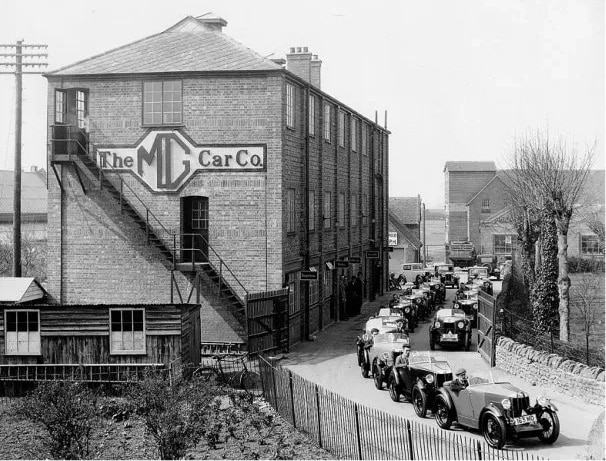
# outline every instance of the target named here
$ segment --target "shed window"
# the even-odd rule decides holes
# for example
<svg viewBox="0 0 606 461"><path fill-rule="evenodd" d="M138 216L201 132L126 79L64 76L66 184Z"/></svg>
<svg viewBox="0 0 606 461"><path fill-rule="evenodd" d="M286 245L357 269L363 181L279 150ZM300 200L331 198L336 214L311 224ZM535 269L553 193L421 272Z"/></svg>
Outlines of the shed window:
<svg viewBox="0 0 606 461"><path fill-rule="evenodd" d="M143 124L148 125L182 124L182 113L182 81L161 81L145 82L143 89Z"/></svg>
<svg viewBox="0 0 606 461"><path fill-rule="evenodd" d="M144 309L110 309L110 353L117 354L145 353L145 336L144 313Z"/></svg>
<svg viewBox="0 0 606 461"><path fill-rule="evenodd" d="M5 313L5 355L39 355L41 350L40 339L39 310L7 310Z"/></svg>

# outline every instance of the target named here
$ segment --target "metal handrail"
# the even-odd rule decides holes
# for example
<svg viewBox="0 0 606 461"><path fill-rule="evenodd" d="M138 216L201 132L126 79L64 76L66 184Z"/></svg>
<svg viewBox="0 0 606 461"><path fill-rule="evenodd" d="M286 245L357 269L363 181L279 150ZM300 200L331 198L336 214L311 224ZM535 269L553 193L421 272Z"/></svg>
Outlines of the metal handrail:
<svg viewBox="0 0 606 461"><path fill-rule="evenodd" d="M194 233L186 233L178 234L169 231L147 206L130 185L126 183L118 172L117 174L120 180L120 206L122 210L123 189L124 185L130 190L133 195L145 209L146 213L146 228L147 238L149 242L149 228L153 228L150 224L149 220L150 216L155 220L160 228L167 234L173 236L173 247L171 252L173 259L173 270L176 266L176 257L177 251L192 251L197 250L205 256L200 249L193 248L176 247L176 236L184 237L189 236L201 238L207 247L209 248L219 261L220 265L219 270L219 291L220 293L223 276L223 266L247 295L248 291L221 257L216 251L202 235ZM96 146L91 142L88 134L83 130L72 125L52 125L66 127L68 132L68 139L52 139L51 141L75 142L88 157L97 164L95 157L91 155L91 146L94 152L98 152ZM77 136L72 136L75 127L77 134L82 135L86 141L87 146L83 146ZM105 177L102 166L99 166L99 180ZM108 164L112 171L116 172L116 168L108 162ZM215 270L217 268L209 261L205 261ZM68 152L68 157L71 161L72 153ZM191 259L195 260L195 256ZM195 271L195 265L193 267Z"/></svg>

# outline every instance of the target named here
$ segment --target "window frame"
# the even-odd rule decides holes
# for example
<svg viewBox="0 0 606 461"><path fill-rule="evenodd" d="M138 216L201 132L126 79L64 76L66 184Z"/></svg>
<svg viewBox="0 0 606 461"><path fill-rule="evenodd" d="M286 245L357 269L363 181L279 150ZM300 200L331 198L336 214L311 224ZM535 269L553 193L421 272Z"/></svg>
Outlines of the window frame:
<svg viewBox="0 0 606 461"><path fill-rule="evenodd" d="M483 198L482 200L481 207L481 211L485 213L488 212L490 212L491 208L490 207L490 198Z"/></svg>
<svg viewBox="0 0 606 461"><path fill-rule="evenodd" d="M513 254L516 247L516 237L511 234L493 234L493 253L496 255L508 255ZM497 244L497 239L500 239L503 238L503 243ZM507 241L507 236L512 240L508 245Z"/></svg>
<svg viewBox="0 0 606 461"><path fill-rule="evenodd" d="M339 147L345 147L345 113L342 109L338 109L338 143Z"/></svg>
<svg viewBox="0 0 606 461"><path fill-rule="evenodd" d="M345 211L346 207L345 198L345 193L341 192L338 193L337 208L337 224L339 228L344 228L346 224L345 221Z"/></svg>
<svg viewBox="0 0 606 461"><path fill-rule="evenodd" d="M357 194L353 193L352 195L351 193L351 204L350 208L351 220L351 227L357 227L358 223L358 215L357 217L358 211Z"/></svg>
<svg viewBox="0 0 606 461"><path fill-rule="evenodd" d="M332 136L331 129L331 105L325 102L324 106L324 110L323 131L324 131L323 136L325 142L331 143L331 134Z"/></svg>
<svg viewBox="0 0 606 461"><path fill-rule="evenodd" d="M324 199L323 206L323 229L327 230L331 229L332 219L332 191L325 191L323 199Z"/></svg>
<svg viewBox="0 0 606 461"><path fill-rule="evenodd" d="M334 278L334 274L335 270L331 270L327 268L324 268L323 275L323 299L329 298L333 295L334 291L333 284ZM334 268L334 261L331 261Z"/></svg>
<svg viewBox="0 0 606 461"><path fill-rule="evenodd" d="M294 130L295 128L295 109L296 91L296 87L291 83L286 83L286 128Z"/></svg>
<svg viewBox="0 0 606 461"><path fill-rule="evenodd" d="M368 156L368 127L366 123L362 122L361 135L362 136L361 143L361 150L363 155Z"/></svg>
<svg viewBox="0 0 606 461"><path fill-rule="evenodd" d="M600 247L600 241L598 236L594 234L580 234L580 245L579 252L581 256L585 256L604 255L604 249ZM591 244L591 247L597 249L597 251L587 251L589 245L587 244Z"/></svg>
<svg viewBox="0 0 606 461"><path fill-rule="evenodd" d="M183 79L168 79L166 80L146 80L142 82L142 126L145 127L172 126L184 126L184 115L183 110L184 106L183 101ZM176 122L165 122L165 118L166 114L173 114L176 112L165 112L165 104L169 103L165 99L165 83L174 83L178 82L180 86L180 121ZM161 122L155 122L154 120L146 121L146 100L146 85L157 83L161 83L161 93L160 108ZM156 103L156 101L150 101L150 103ZM170 103L174 103L177 101L169 101ZM158 112L152 112L153 115Z"/></svg>
<svg viewBox="0 0 606 461"><path fill-rule="evenodd" d="M315 231L316 220L315 219L315 190L309 190L308 197L308 230L311 232Z"/></svg>
<svg viewBox="0 0 606 461"><path fill-rule="evenodd" d="M40 309L6 309L4 313L4 331L5 355L10 356L41 356L41 335ZM27 317L26 321L27 327L26 331L19 331L19 313L26 313ZM37 318L37 331L30 331L30 327L31 321L29 317L29 313L35 313ZM9 322L9 314L15 314L15 330L9 330L9 325L13 322ZM19 343L27 343L27 350L19 350ZM15 350L8 349L12 343L15 343ZM24 335L27 335L27 341L23 340Z"/></svg>
<svg viewBox="0 0 606 461"><path fill-rule="evenodd" d="M146 332L146 317L144 308L109 308L109 351L110 355L146 355L146 341L147 337ZM131 312L131 318L132 330L130 331L133 335L132 340L133 347L136 341L135 336L135 331L141 331L141 338L143 349L114 349L114 337L113 333L118 333L113 330L112 312ZM135 312L141 312L142 318L142 330L134 330L135 323L136 323L132 314ZM120 321L122 328L120 331L124 337L125 331L123 327L124 319L122 314ZM121 340L124 344L124 339Z"/></svg>
<svg viewBox="0 0 606 461"><path fill-rule="evenodd" d="M315 305L319 303L320 299L319 292L319 266L313 266L308 269L317 273L318 275L318 279L312 281L312 280L308 281L308 295L308 300L309 306Z"/></svg>
<svg viewBox="0 0 606 461"><path fill-rule="evenodd" d="M63 125L67 123L66 121L67 115L67 92L63 89L55 89L55 97L54 114L54 118L55 124L59 124ZM61 95L61 102L59 103L58 99L58 95ZM58 112L58 104L61 104L61 108ZM61 120L59 120L57 116L59 113Z"/></svg>
<svg viewBox="0 0 606 461"><path fill-rule="evenodd" d="M86 128L86 122L85 120L88 115L88 91L80 89L76 89L76 114L77 124L78 128L82 129ZM82 96L82 99L79 97Z"/></svg>
<svg viewBox="0 0 606 461"><path fill-rule="evenodd" d="M350 139L351 151L356 152L357 152L358 148L358 138L357 140L358 134L358 120L355 116L351 116L350 129Z"/></svg>
<svg viewBox="0 0 606 461"><path fill-rule="evenodd" d="M310 94L308 102L309 106L308 111L309 111L308 118L308 133L310 137L315 137L315 130L316 116L315 112L316 108L316 99L314 95Z"/></svg>
<svg viewBox="0 0 606 461"><path fill-rule="evenodd" d="M289 296L288 300L289 310L289 315L297 314L301 310L301 306L299 293L301 273L300 271L297 271L286 274L286 283L289 289Z"/></svg>
<svg viewBox="0 0 606 461"><path fill-rule="evenodd" d="M287 191L286 201L287 211L286 215L287 219L287 234L294 234L296 231L296 192L294 188L288 188Z"/></svg>

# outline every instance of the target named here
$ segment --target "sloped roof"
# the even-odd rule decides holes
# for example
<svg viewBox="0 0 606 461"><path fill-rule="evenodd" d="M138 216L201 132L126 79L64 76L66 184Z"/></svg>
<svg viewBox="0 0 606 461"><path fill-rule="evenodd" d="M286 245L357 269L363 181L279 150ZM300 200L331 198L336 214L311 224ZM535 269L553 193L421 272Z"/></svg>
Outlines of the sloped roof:
<svg viewBox="0 0 606 461"><path fill-rule="evenodd" d="M474 201L478 198L478 196L491 186L497 181L504 185L505 185L505 183L502 179L502 178L497 175L496 175L487 182L466 204L468 206Z"/></svg>
<svg viewBox="0 0 606 461"><path fill-rule="evenodd" d="M420 201L418 197L389 197L389 210L394 213L397 218L404 224L410 225L411 224L419 224L420 220Z"/></svg>
<svg viewBox="0 0 606 461"><path fill-rule="evenodd" d="M473 172L485 171L488 172L492 171L496 171L496 164L492 161L449 161L445 163L444 171Z"/></svg>
<svg viewBox="0 0 606 461"><path fill-rule="evenodd" d="M22 214L47 214L47 189L43 177L44 171L36 172L22 172L21 181L21 210ZM0 214L13 214L14 189L14 171L0 170Z"/></svg>
<svg viewBox="0 0 606 461"><path fill-rule="evenodd" d="M389 213L389 219L397 230L403 235L406 240L416 248L414 249L421 249L422 243L419 238L418 238L412 233L410 229L407 228L405 224L401 222L395 214L390 210Z"/></svg>
<svg viewBox="0 0 606 461"><path fill-rule="evenodd" d="M49 72L46 76L120 74L184 72L236 71L273 70L283 69L282 67L236 41L204 22L208 17L195 18L188 16L167 30L81 61Z"/></svg>
<svg viewBox="0 0 606 461"><path fill-rule="evenodd" d="M46 293L40 284L32 277L0 277L0 303L20 303L34 301L43 299Z"/></svg>

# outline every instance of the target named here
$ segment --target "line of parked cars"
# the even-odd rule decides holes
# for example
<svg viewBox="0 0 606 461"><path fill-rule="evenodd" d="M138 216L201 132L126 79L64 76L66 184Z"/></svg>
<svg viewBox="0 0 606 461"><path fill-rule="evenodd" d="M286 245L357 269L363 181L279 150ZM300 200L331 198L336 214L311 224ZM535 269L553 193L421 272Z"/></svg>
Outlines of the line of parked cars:
<svg viewBox="0 0 606 461"><path fill-rule="evenodd" d="M362 333L357 339L357 360L363 378L372 378L377 389L387 389L393 402L410 401L418 417L425 418L430 412L440 428L450 429L454 423L466 428L480 431L489 445L495 448L502 448L507 442L528 437L538 437L543 443L552 444L558 439L560 427L556 406L547 397L540 397L532 404L527 393L507 382L496 382L491 379L471 378L467 386L462 389L453 384L453 373L446 359L431 351L413 351L409 335L410 324L415 318L407 316L406 309L412 309L415 303L409 295L402 295L406 301L399 301L392 306L382 307L368 320ZM471 339L471 321L464 310L454 307L450 309L440 309L435 313L430 329L430 349L434 349L435 345L455 344L468 350ZM399 360L403 354L408 354L407 360Z"/></svg>

